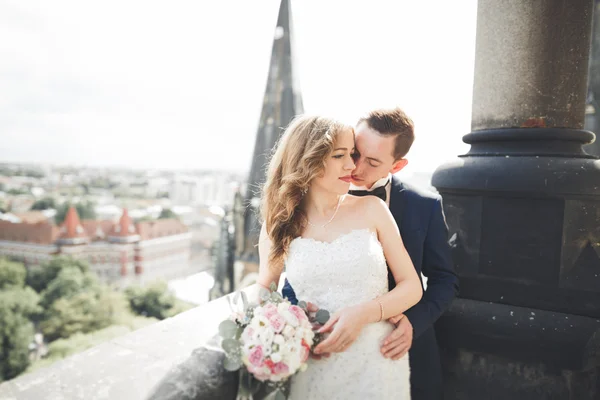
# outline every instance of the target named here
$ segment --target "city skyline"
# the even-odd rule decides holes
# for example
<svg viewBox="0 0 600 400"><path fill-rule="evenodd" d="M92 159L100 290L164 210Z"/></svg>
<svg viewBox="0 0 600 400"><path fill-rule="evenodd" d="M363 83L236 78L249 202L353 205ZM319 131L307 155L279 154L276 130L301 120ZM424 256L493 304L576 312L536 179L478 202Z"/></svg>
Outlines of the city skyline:
<svg viewBox="0 0 600 400"><path fill-rule="evenodd" d="M7 61L0 68L0 128L4 140L0 152L0 162L42 163L79 166L177 170L225 170L245 173L249 170L279 2L272 0L254 4L237 1L207 6L187 1L165 7L157 3L114 2L92 5L63 0L55 3L0 1L0 34L11 41L0 41L0 56ZM456 5L440 2L433 7L409 2L375 1L366 8L337 1L324 3L292 1L298 71L306 112L331 115L351 122L367 108L400 104L415 119L417 139L408 159L411 172L431 171L443 161L464 152L468 147L459 139L470 130L470 116L476 6L475 0Z"/></svg>

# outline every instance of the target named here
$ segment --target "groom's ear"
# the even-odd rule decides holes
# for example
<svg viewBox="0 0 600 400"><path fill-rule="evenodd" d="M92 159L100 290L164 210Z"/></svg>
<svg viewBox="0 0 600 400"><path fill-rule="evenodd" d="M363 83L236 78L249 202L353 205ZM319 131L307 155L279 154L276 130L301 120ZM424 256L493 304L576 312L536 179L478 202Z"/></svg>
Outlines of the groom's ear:
<svg viewBox="0 0 600 400"><path fill-rule="evenodd" d="M392 169L390 171L391 174L394 174L398 172L404 168L408 164L408 160L403 158L397 161L392 165Z"/></svg>

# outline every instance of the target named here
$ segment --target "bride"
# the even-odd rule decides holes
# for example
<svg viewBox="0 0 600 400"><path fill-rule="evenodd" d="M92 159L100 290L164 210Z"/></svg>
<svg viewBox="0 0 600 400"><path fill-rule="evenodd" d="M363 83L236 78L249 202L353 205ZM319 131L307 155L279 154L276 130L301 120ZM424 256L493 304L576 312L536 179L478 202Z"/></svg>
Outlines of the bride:
<svg viewBox="0 0 600 400"><path fill-rule="evenodd" d="M409 368L408 355L397 361L385 358L380 351L381 342L394 328L386 319L402 313L421 300L422 290L419 279L403 243L396 224L386 204L375 196L355 197L347 194L353 169L354 141L354 128L324 117L300 116L293 121L283 134L270 163L262 197L262 214L264 221L259 240L260 269L258 283L268 288L272 282L277 283L284 268L298 298L312 303L331 312L332 316L322 330L332 332L327 340L334 352L327 358L309 361L309 368L293 377L290 399L410 399ZM388 291L388 266L397 284L393 291Z"/></svg>

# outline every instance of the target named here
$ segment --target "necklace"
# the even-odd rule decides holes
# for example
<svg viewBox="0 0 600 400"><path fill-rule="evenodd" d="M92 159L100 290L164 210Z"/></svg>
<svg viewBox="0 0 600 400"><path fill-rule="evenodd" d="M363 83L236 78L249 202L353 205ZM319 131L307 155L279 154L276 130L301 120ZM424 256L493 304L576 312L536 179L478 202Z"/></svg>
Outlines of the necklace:
<svg viewBox="0 0 600 400"><path fill-rule="evenodd" d="M333 220L337 213L341 204L342 200L345 195L344 196L340 196L338 203L334 212L332 216L325 224L321 225L316 225L312 223L307 219L307 223L311 226L319 228L323 228L329 224Z"/></svg>

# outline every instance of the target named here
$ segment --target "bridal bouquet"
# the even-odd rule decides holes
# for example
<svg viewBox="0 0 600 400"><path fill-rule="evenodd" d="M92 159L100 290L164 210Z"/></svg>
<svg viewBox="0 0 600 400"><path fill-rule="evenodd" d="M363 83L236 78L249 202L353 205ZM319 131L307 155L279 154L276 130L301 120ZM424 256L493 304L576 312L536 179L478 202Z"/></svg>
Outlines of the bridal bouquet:
<svg viewBox="0 0 600 400"><path fill-rule="evenodd" d="M299 302L297 307L276 292L276 286L272 284L271 291L261 288L259 304L249 304L245 292L237 292L232 305L233 315L219 325L219 332L222 339L221 345L226 355L224 366L228 371L240 371L238 397L264 396L275 399L285 399L287 380L297 372L306 370L309 353L323 338L313 328L313 324L325 324L329 318L329 312L320 309L314 316L308 313L306 302ZM240 297L242 301L242 311L236 310Z"/></svg>

